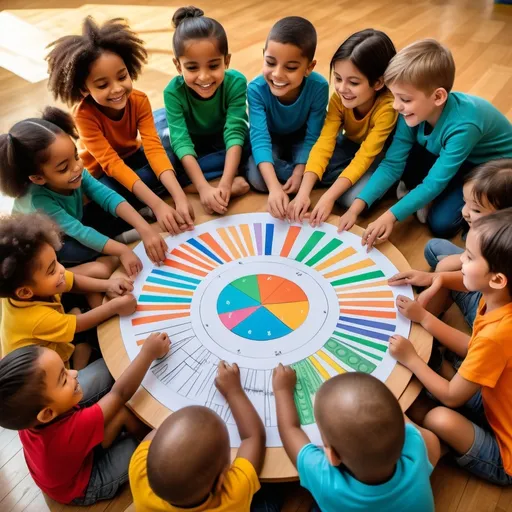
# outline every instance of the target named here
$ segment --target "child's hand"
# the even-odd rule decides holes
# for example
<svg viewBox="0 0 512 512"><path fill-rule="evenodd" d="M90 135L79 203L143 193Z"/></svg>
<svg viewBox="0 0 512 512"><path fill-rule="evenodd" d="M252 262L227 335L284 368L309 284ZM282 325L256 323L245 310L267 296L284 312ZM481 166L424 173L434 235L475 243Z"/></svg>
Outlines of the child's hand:
<svg viewBox="0 0 512 512"><path fill-rule="evenodd" d="M310 201L309 195L299 193L289 204L287 210L287 217L290 221L294 222L298 222L302 223L303 220L306 215L311 204L311 199Z"/></svg>
<svg viewBox="0 0 512 512"><path fill-rule="evenodd" d="M171 235L174 236L184 231L183 227L186 223L183 217L173 208L162 200L154 210L155 215L160 227Z"/></svg>
<svg viewBox="0 0 512 512"><path fill-rule="evenodd" d="M279 219L284 220L286 216L289 203L289 196L285 193L281 187L277 187L270 191L268 198L268 203L267 207L270 214L274 217Z"/></svg>
<svg viewBox="0 0 512 512"><path fill-rule="evenodd" d="M401 314L413 322L422 324L425 319L429 313L423 306L416 301L402 295L397 296L396 304L398 309Z"/></svg>
<svg viewBox="0 0 512 512"><path fill-rule="evenodd" d="M240 372L237 364L230 365L224 361L220 361L218 368L218 372L215 381L215 386L224 397L228 400L228 397L234 393L243 391L240 379Z"/></svg>
<svg viewBox="0 0 512 512"><path fill-rule="evenodd" d="M219 214L223 214L227 212L228 203L222 196L221 190L208 184L209 185L201 189L200 196L200 200L205 210L208 214L215 212Z"/></svg>
<svg viewBox="0 0 512 512"><path fill-rule="evenodd" d="M229 204L230 199L231 195L231 184L227 184L224 180L223 182L222 177L217 187L222 198L226 203L226 205Z"/></svg>
<svg viewBox="0 0 512 512"><path fill-rule="evenodd" d="M281 391L287 391L293 393L297 380L295 372L291 366L284 366L280 363L273 371L273 377L272 381L274 393Z"/></svg>
<svg viewBox="0 0 512 512"><path fill-rule="evenodd" d="M132 294L128 294L112 299L111 304L113 304L115 312L120 316L127 316L132 314L136 311L137 303L135 298Z"/></svg>
<svg viewBox="0 0 512 512"><path fill-rule="evenodd" d="M284 192L287 194L295 194L299 189L304 175L305 163L296 165L292 174L282 187Z"/></svg>
<svg viewBox="0 0 512 512"><path fill-rule="evenodd" d="M141 234L142 241L145 247L146 253L149 258L153 263L158 264L162 263L166 258L166 252L168 251L168 247L166 243L161 236L150 228L145 232Z"/></svg>
<svg viewBox="0 0 512 512"><path fill-rule="evenodd" d="M320 226L324 222L325 222L331 213L333 209L335 201L326 194L324 194L320 199L314 208L311 214L310 219L310 226L315 227Z"/></svg>
<svg viewBox="0 0 512 512"><path fill-rule="evenodd" d="M148 356L152 360L160 358L166 355L169 351L171 342L168 336L164 331L160 333L153 333L145 340L143 344L142 349Z"/></svg>
<svg viewBox="0 0 512 512"><path fill-rule="evenodd" d="M354 225L357 220L358 214L355 213L349 208L340 218L337 232L340 233L346 230L350 230Z"/></svg>
<svg viewBox="0 0 512 512"><path fill-rule="evenodd" d="M417 299L418 303L425 307L426 307L432 298L443 288L444 284L443 278L441 274L435 274L434 272L431 286L424 290L419 294Z"/></svg>
<svg viewBox="0 0 512 512"><path fill-rule="evenodd" d="M415 286L426 287L431 286L435 275L434 273L416 270L410 270L398 273L393 276L388 280L388 285L393 286L410 285Z"/></svg>
<svg viewBox="0 0 512 512"><path fill-rule="evenodd" d="M177 212L180 216L184 223L180 227L181 231L190 231L194 229L195 213L193 209L192 205L186 196L184 195L183 199L175 201L176 209Z"/></svg>
<svg viewBox="0 0 512 512"><path fill-rule="evenodd" d="M411 342L407 339L399 335L394 335L389 338L389 351L391 356L400 363L405 366L408 367L415 358L419 357L416 352L414 347Z"/></svg>
<svg viewBox="0 0 512 512"><path fill-rule="evenodd" d="M383 214L376 220L368 225L362 237L362 245L367 247L367 253L371 250L374 245L377 245L386 241L390 235L396 222L396 218L389 210Z"/></svg>
<svg viewBox="0 0 512 512"><path fill-rule="evenodd" d="M126 292L130 292L134 289L132 280L124 278L111 278L107 280L107 285L106 296L110 299L120 296L124 295Z"/></svg>
<svg viewBox="0 0 512 512"><path fill-rule="evenodd" d="M125 247L127 248L119 256L120 262L123 267L129 278L133 278L136 277L143 267L141 261L135 253L129 247Z"/></svg>

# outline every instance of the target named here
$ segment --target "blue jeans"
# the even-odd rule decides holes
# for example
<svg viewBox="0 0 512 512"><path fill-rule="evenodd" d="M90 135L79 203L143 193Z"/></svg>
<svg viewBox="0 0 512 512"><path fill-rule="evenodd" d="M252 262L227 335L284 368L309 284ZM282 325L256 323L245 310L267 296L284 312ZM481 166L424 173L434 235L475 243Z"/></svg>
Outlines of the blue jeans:
<svg viewBox="0 0 512 512"><path fill-rule="evenodd" d="M103 359L101 358L90 364L78 372L78 380L83 392L83 396L80 405L86 407L94 404L107 393L108 393L114 384L114 380L109 371Z"/></svg>
<svg viewBox="0 0 512 512"><path fill-rule="evenodd" d="M224 171L226 155L226 149L223 135L223 131L209 136L196 137L191 137L194 144L194 148L197 155L197 161L207 181L211 181L221 177ZM170 132L165 113L165 109L159 109L153 113L155 120L155 125L164 148L176 172L178 181L183 188L190 185L191 181L180 161L172 150ZM247 140L243 150L240 164L240 168L243 170L246 164L250 151L250 146Z"/></svg>
<svg viewBox="0 0 512 512"><path fill-rule="evenodd" d="M291 176L296 165L298 164L297 159L299 153L302 149L305 135L305 129L303 128L296 132L284 135L271 134L272 144L272 153L273 163L276 175L280 183L285 183ZM259 169L252 155L250 155L247 165L247 179L250 185L256 190L260 192L268 192L268 188Z"/></svg>
<svg viewBox="0 0 512 512"><path fill-rule="evenodd" d="M505 472L497 440L486 418L481 393L482 392L478 392L458 411L472 422L475 433L475 438L473 444L466 454L456 458L458 465L466 469L472 473L492 483L503 486L512 485L512 476Z"/></svg>
<svg viewBox="0 0 512 512"><path fill-rule="evenodd" d="M465 251L448 240L438 239L432 239L426 244L424 252L425 258L428 264L434 269L444 257L455 254L461 254ZM482 294L476 291L470 292L450 291L451 297L461 311L468 325L472 327L477 313L478 307Z"/></svg>
<svg viewBox="0 0 512 512"><path fill-rule="evenodd" d="M94 458L92 471L84 497L76 499L72 501L72 505L89 506L101 500L109 500L114 498L122 485L128 482L128 471L130 460L138 445L137 441L131 437L121 434L110 447L105 449L98 445L94 451Z"/></svg>

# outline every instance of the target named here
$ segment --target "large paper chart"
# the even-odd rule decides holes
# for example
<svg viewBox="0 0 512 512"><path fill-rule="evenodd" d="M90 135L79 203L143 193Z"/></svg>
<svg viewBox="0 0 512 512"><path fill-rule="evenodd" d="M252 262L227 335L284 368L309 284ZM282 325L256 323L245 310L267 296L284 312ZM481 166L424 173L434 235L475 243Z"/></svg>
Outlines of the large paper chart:
<svg viewBox="0 0 512 512"><path fill-rule="evenodd" d="M216 390L214 383L218 362L222 360L240 365L242 385L261 416L267 431L267 446L280 446L272 384L272 370L279 362L292 365L298 376L295 398L301 422L313 442L322 444L313 415L314 396L321 384L332 376L349 371L367 372L385 382L396 364L388 352L388 338L395 333L408 337L411 322L398 314L395 305L396 295L403 294L413 298L411 287L389 287L386 280L398 270L377 248L367 254L358 236L348 233L337 234L334 226L326 223L319 229L282 222L262 213L229 216L199 225L193 232L167 239L169 254L164 266L156 267L148 260L141 243L136 250L145 267L136 280L134 293L138 301L137 311L133 316L120 319L122 336L130 360L135 358L145 340L152 332L166 331L172 340L171 350L167 356L153 364L142 383L149 393L171 410L194 404L206 405L216 411L227 423L233 448L240 443L235 423L224 399Z"/></svg>

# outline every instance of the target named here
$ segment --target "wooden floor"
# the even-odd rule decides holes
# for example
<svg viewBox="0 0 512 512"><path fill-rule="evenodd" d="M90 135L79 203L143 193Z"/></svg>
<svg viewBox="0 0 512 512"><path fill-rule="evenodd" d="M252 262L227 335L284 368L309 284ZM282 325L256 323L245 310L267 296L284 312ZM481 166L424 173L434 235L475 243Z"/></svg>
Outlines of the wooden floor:
<svg viewBox="0 0 512 512"><path fill-rule="evenodd" d="M249 79L257 75L261 68L262 47L270 26L278 19L287 15L302 15L313 22L318 32L317 70L327 76L329 59L342 40L355 31L370 27L383 30L390 35L398 49L419 38L432 37L441 40L452 49L457 66L455 89L486 97L512 120L512 6L494 6L492 0L404 0L326 1L212 0L196 2L207 14L219 20L227 30L232 55L232 67L246 74ZM45 80L35 81L44 67L42 46L58 37L79 30L81 19L90 14L100 21L115 17L126 17L146 42L151 59L136 86L148 94L154 108L162 106L162 90L175 73L172 61L170 20L174 10L182 4L153 0L107 0L85 5L78 0L3 0L0 5L5 10L0 13L0 132L5 132L14 122L37 114L50 100ZM84 510L122 512L132 503L128 488L113 501L86 508L67 507L46 501L30 478L16 433L0 429L0 512ZM503 490L472 477L457 468L448 460L439 464L432 477L437 510L441 512L512 512L512 489ZM431 235L412 218L396 227L391 240L403 253L413 267L426 269L422 248ZM305 494L295 491L284 509L288 512L302 512L308 510L309 500ZM390 205L388 199L359 222L364 227ZM252 194L239 200L252 204L259 203ZM455 325L463 325L456 313L450 317Z"/></svg>

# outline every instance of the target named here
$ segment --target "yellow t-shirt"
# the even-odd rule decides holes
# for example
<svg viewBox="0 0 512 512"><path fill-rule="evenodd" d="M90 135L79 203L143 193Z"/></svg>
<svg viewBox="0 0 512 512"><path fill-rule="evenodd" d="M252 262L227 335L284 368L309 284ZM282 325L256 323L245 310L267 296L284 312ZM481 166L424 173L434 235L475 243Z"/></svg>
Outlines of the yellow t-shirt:
<svg viewBox="0 0 512 512"><path fill-rule="evenodd" d="M201 512L205 511L224 512L249 512L253 496L260 488L259 479L253 466L248 460L241 458L236 458L227 472L220 492L211 495L204 503L197 507L184 509L172 505L156 496L150 487L147 476L147 457L151 441L145 441L139 445L132 457L129 469L129 479L136 512Z"/></svg>
<svg viewBox="0 0 512 512"><path fill-rule="evenodd" d="M349 139L361 145L351 162L340 175L355 184L368 169L377 155L381 152L388 137L396 124L398 113L393 108L393 96L389 91L378 96L370 111L361 119L355 118L353 109L348 109L344 107L338 93L333 93L329 102L327 115L320 135L310 153L305 171L315 173L321 179L333 154L340 129L344 129L344 135Z"/></svg>
<svg viewBox="0 0 512 512"><path fill-rule="evenodd" d="M30 345L40 345L51 349L57 352L64 362L68 361L74 350L74 346L70 343L73 341L76 329L76 316L72 314L66 314L63 307L60 294L56 294L52 302L38 301L24 301L8 298L2 298L2 320L0 329L2 356L22 347ZM65 271L66 292L71 291L73 284L73 272Z"/></svg>
<svg viewBox="0 0 512 512"><path fill-rule="evenodd" d="M508 304L489 313L485 313L486 304L482 298L479 305L478 312L474 322L472 336L469 342L467 355L459 370L460 375L467 380L482 385L481 393L486 417L497 439L505 471L512 476L512 346L510 342L512 330L512 303Z"/></svg>

